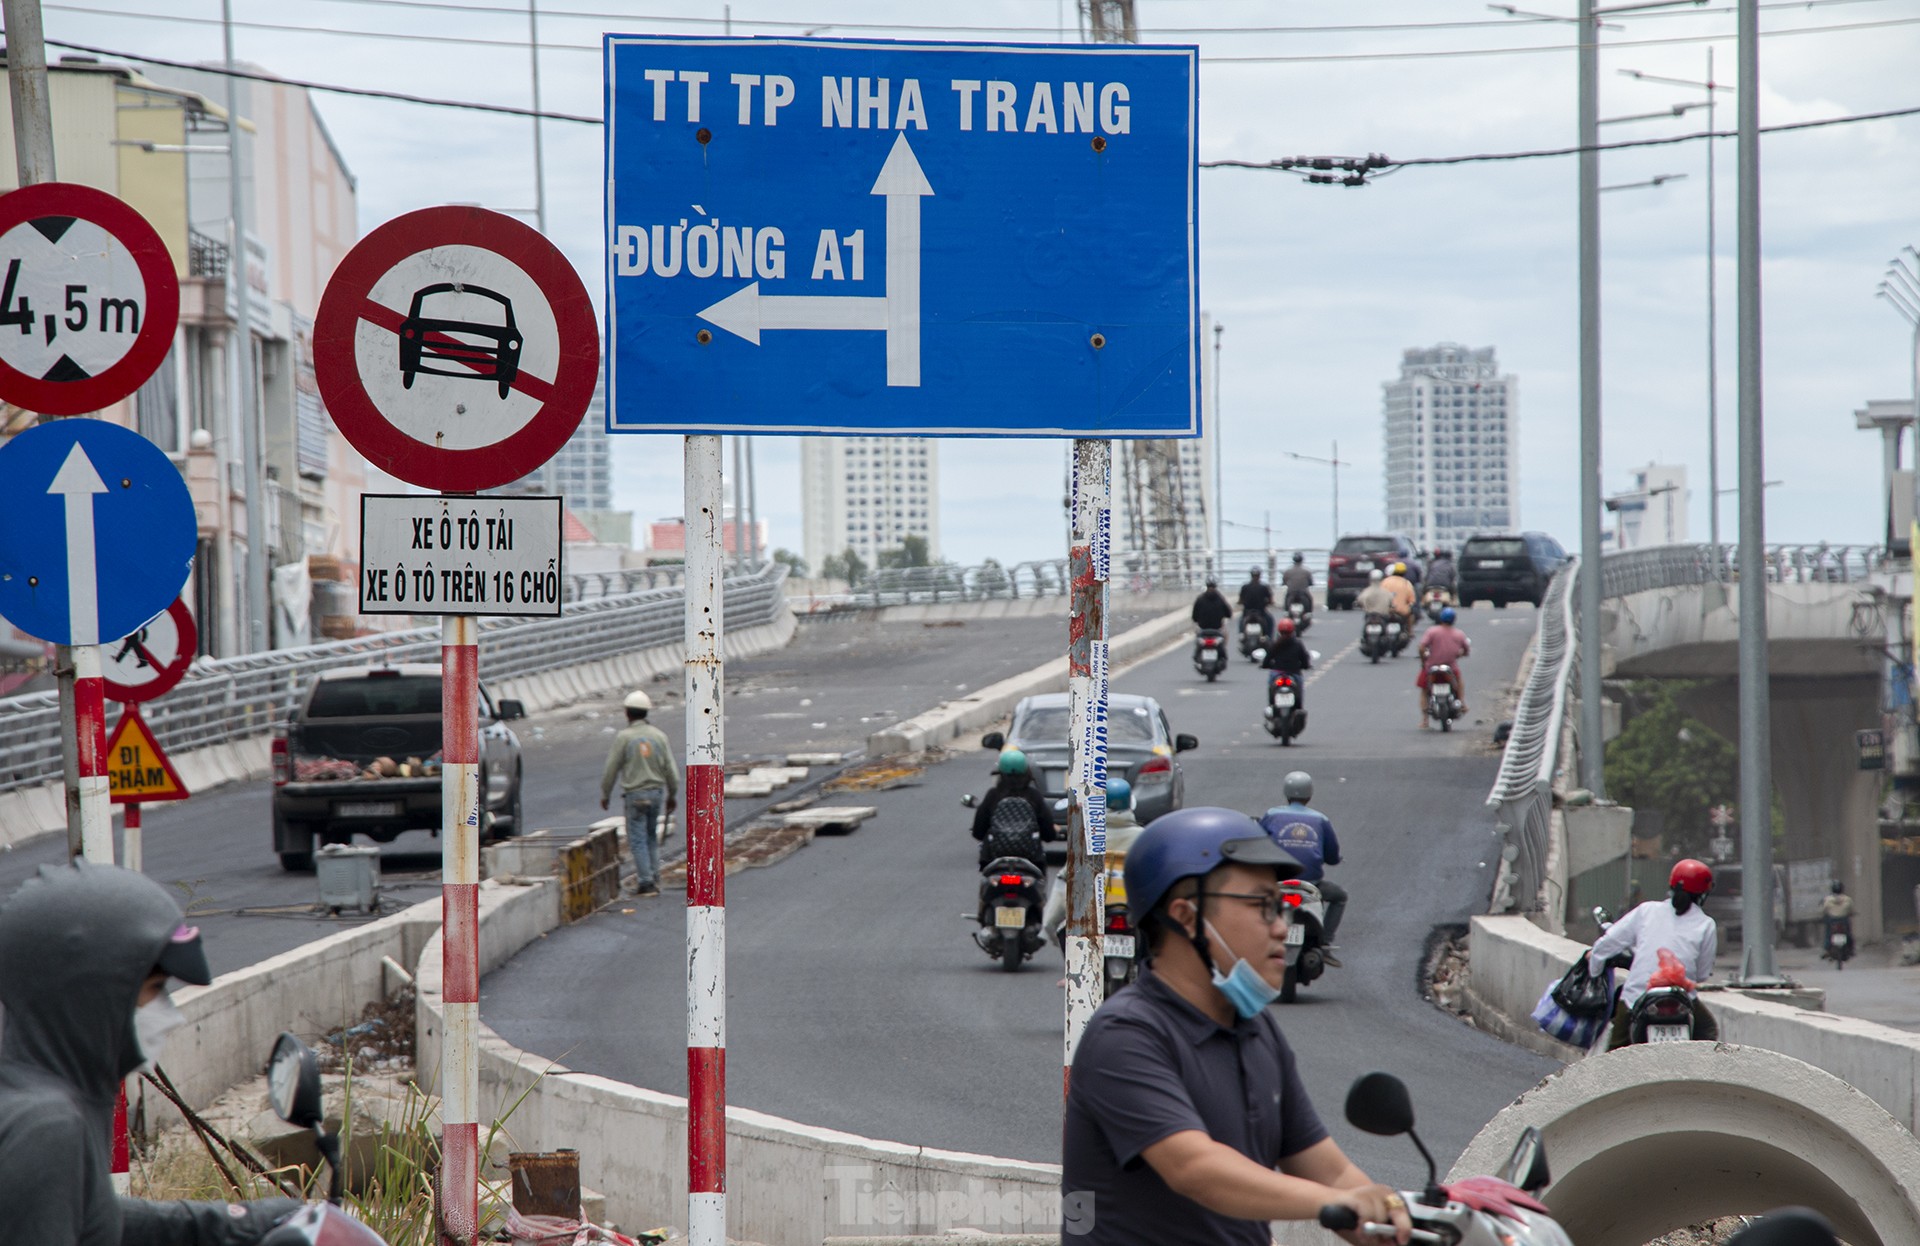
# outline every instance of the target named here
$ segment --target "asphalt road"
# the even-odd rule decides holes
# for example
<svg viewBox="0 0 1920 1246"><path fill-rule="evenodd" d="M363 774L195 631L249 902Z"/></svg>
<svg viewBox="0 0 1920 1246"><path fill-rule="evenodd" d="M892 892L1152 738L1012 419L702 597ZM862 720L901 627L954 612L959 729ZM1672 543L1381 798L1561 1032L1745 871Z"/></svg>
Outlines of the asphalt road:
<svg viewBox="0 0 1920 1246"><path fill-rule="evenodd" d="M963 624L882 624L865 620L804 623L788 648L728 664L727 745L731 759L862 749L869 732L955 696L1020 672L1065 651L1066 618L967 621ZM317 913L313 875L283 873L270 843L270 784L265 780L219 787L178 803L150 805L143 810L145 870L176 890L201 928L215 973L230 972L371 918ZM622 720L620 691L513 725L523 745L527 819L536 828L580 827L600 818L598 784L609 738ZM439 839L428 832L407 832L382 850L382 908L386 912L439 895ZM0 897L40 865L66 860L66 837L52 833L0 854ZM649 687L656 700L655 718L682 752L681 680L672 674ZM767 800L729 801L729 820L750 815ZM1152 616L1124 613L1115 626L1127 627ZM676 836L666 847L675 854L683 841Z"/></svg>
<svg viewBox="0 0 1920 1246"><path fill-rule="evenodd" d="M728 883L729 1101L800 1121L903 1142L1036 1160L1058 1160L1058 1102L1063 1045L1059 954L1049 951L1010 976L970 940L977 873L960 794L984 788L989 755L967 753L925 772L916 785L858 796L880 812L851 836L822 839L774 866L735 874ZM1317 805L1335 821L1347 861L1335 874L1354 896L1340 939L1345 966L1310 986L1280 1015L1318 1105L1344 1147L1377 1178L1410 1185L1425 1175L1410 1143L1358 1134L1338 1118L1347 1085L1361 1072L1387 1068L1412 1085L1423 1137L1445 1166L1496 1111L1557 1066L1499 1042L1432 1008L1417 993L1421 956L1431 930L1482 911L1491 886L1496 832L1483 802L1497 764L1492 721L1534 625L1534 611L1479 609L1463 615L1477 650L1465 667L1475 720L1446 735L1416 732L1412 658L1367 665L1353 648L1359 616L1325 613L1306 640L1323 654L1305 700L1312 716L1304 739L1284 749L1259 730L1262 682L1242 659L1215 685L1200 681L1179 649L1119 677L1114 688L1160 697L1176 730L1197 734L1202 747L1185 755L1188 804L1215 803L1257 812L1278 800L1282 775L1306 767L1318 782ZM482 982L482 1017L511 1042L573 1068L684 1094L684 918L680 892L657 899L625 902L539 942Z"/></svg>

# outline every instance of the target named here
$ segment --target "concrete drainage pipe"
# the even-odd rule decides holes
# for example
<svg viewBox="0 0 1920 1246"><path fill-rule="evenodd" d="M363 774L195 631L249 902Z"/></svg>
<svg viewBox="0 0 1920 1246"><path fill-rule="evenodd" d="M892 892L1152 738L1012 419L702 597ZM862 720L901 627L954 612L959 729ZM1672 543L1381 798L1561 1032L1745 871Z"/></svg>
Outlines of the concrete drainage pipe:
<svg viewBox="0 0 1920 1246"><path fill-rule="evenodd" d="M1640 1246L1672 1229L1724 1215L1759 1212L1789 1204L1812 1206L1827 1215L1850 1246L1903 1246L1920 1241L1920 1143L1877 1104L1843 1080L1802 1061L1761 1048L1688 1043L1640 1046L1573 1063L1515 1101L1482 1129L1455 1164L1453 1177L1494 1171L1527 1125L1541 1128L1554 1180L1544 1199L1580 1246Z"/></svg>

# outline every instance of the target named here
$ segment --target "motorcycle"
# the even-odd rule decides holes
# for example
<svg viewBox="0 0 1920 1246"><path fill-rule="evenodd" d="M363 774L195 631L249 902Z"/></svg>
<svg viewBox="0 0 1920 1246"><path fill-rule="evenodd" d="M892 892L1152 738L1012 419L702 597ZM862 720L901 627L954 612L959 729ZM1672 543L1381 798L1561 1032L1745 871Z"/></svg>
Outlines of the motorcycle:
<svg viewBox="0 0 1920 1246"><path fill-rule="evenodd" d="M1354 1081L1346 1101L1346 1117L1355 1128L1381 1136L1408 1135L1427 1162L1429 1177L1425 1190L1401 1192L1413 1226L1410 1240L1423 1246L1572 1246L1571 1238L1536 1197L1552 1182L1540 1130L1526 1127L1499 1173L1440 1185L1433 1157L1414 1132L1414 1112L1406 1085L1389 1074L1374 1071ZM1392 1240L1396 1232L1390 1224L1361 1222L1352 1208L1337 1203L1320 1209L1319 1224L1332 1231L1357 1231L1366 1236Z"/></svg>
<svg viewBox="0 0 1920 1246"><path fill-rule="evenodd" d="M1359 644L1360 653L1376 664L1391 650L1386 636L1387 616L1376 613L1368 613L1363 623Z"/></svg>
<svg viewBox="0 0 1920 1246"><path fill-rule="evenodd" d="M1324 929L1326 903L1317 887L1306 881L1289 881L1282 884L1282 901L1289 909L1289 924L1286 943L1286 967L1278 1002L1291 1003L1295 1001L1298 987L1315 981L1327 968L1323 950L1325 946Z"/></svg>
<svg viewBox="0 0 1920 1246"><path fill-rule="evenodd" d="M1263 726L1269 735L1280 740L1283 746L1289 745L1293 739L1303 733L1307 720L1307 711L1300 705L1302 690L1299 677L1292 672L1275 671L1269 672L1268 703L1264 710Z"/></svg>
<svg viewBox="0 0 1920 1246"><path fill-rule="evenodd" d="M1445 664L1436 664L1428 667L1428 717L1438 724L1443 732L1450 732L1452 722L1461 715L1460 704L1451 681L1452 668Z"/></svg>
<svg viewBox="0 0 1920 1246"><path fill-rule="evenodd" d="M1411 639L1411 623L1395 615L1386 616L1384 638L1392 656L1397 657L1404 651Z"/></svg>
<svg viewBox="0 0 1920 1246"><path fill-rule="evenodd" d="M1228 663L1225 647L1226 639L1222 631L1209 629L1197 632L1193 654L1193 664L1196 671L1211 683L1226 670Z"/></svg>
<svg viewBox="0 0 1920 1246"><path fill-rule="evenodd" d="M1124 855L1117 857L1109 853L1105 871L1105 917L1102 946L1104 964L1103 983L1103 1000L1137 979L1138 963L1136 956L1138 935L1131 922L1127 904L1124 877Z"/></svg>
<svg viewBox="0 0 1920 1246"><path fill-rule="evenodd" d="M1257 664L1262 659L1254 656L1257 650L1263 650L1266 644L1266 626L1259 617L1243 615L1240 630L1240 651L1242 655Z"/></svg>
<svg viewBox="0 0 1920 1246"><path fill-rule="evenodd" d="M1306 603L1297 598L1288 602L1286 609L1288 617L1294 622L1296 635L1303 636L1310 627L1312 622L1312 614Z"/></svg>
<svg viewBox="0 0 1920 1246"><path fill-rule="evenodd" d="M1044 943L1043 921L1046 884L1045 870L1035 862L1043 859L1044 846L1038 833L1030 834L1032 855L1012 855L1003 848L982 867L977 909L969 918L979 923L973 940L989 957L999 959L1005 971L1015 972L1023 961L1038 952ZM971 794L962 795L961 804L971 809L978 803Z"/></svg>
<svg viewBox="0 0 1920 1246"><path fill-rule="evenodd" d="M1658 951L1660 966L1653 974L1645 991L1635 1003L1629 1013L1629 1044L1693 1041L1696 1037L1696 1003L1695 984L1686 977L1683 966L1672 952L1663 948Z"/></svg>
<svg viewBox="0 0 1920 1246"><path fill-rule="evenodd" d="M1438 622L1441 611L1454 604L1452 591L1444 587L1435 586L1427 588L1422 597L1422 608L1431 622Z"/></svg>
<svg viewBox="0 0 1920 1246"><path fill-rule="evenodd" d="M271 1108L284 1122L313 1131L315 1145L329 1168L328 1200L311 1203L284 1219L260 1240L262 1246L385 1246L383 1238L342 1208L342 1150L338 1133L325 1129L322 1086L315 1052L291 1033L279 1034L267 1065L268 1096ZM287 1190L296 1197L301 1196L297 1190Z"/></svg>
<svg viewBox="0 0 1920 1246"><path fill-rule="evenodd" d="M1822 958L1833 961L1838 969L1843 970L1847 960L1851 959L1855 951L1851 933L1851 923L1849 918L1826 918Z"/></svg>

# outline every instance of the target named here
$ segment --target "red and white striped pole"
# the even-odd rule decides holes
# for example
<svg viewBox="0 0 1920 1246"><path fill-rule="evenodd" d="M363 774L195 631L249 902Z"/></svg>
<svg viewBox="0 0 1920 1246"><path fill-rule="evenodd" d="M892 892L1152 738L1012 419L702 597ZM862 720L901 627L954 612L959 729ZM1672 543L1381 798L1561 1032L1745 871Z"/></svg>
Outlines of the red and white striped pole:
<svg viewBox="0 0 1920 1246"><path fill-rule="evenodd" d="M444 1045L441 1060L442 1161L440 1185L440 1232L442 1242L470 1246L478 1232L478 908L480 809L478 762L477 622L473 616L448 616L442 618L443 747L442 752L443 940Z"/></svg>
<svg viewBox="0 0 1920 1246"><path fill-rule="evenodd" d="M715 435L687 436L685 452L686 736L687 878L688 1246L726 1246L726 1105L725 1082L726 1010L723 729L723 500L721 438Z"/></svg>

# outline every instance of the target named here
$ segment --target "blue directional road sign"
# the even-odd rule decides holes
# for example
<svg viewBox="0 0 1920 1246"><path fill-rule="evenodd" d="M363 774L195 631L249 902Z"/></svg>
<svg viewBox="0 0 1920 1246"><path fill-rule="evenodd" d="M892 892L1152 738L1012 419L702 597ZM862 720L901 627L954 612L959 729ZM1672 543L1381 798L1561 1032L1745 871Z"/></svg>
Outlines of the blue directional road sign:
<svg viewBox="0 0 1920 1246"><path fill-rule="evenodd" d="M1197 282L1197 48L1103 45L1051 46L606 36L608 430L613 431L1172 437L1199 435L1200 354Z"/></svg>
<svg viewBox="0 0 1920 1246"><path fill-rule="evenodd" d="M60 644L94 644L130 635L168 607L187 581L196 547L197 525L192 499L177 467L151 442L124 427L96 419L72 418L34 426L0 447L0 499L4 499L5 521L0 523L0 615L26 634Z"/></svg>

